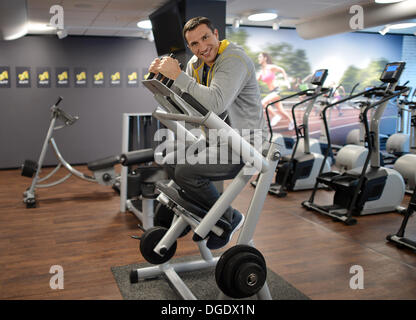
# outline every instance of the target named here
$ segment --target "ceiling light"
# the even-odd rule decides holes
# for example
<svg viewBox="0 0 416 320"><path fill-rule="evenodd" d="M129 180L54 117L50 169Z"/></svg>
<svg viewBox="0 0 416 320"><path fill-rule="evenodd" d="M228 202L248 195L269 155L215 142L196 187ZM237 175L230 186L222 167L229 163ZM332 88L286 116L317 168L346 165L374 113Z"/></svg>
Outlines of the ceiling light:
<svg viewBox="0 0 416 320"><path fill-rule="evenodd" d="M49 25L45 23L28 23L27 26L28 32L42 32L55 30L56 28Z"/></svg>
<svg viewBox="0 0 416 320"><path fill-rule="evenodd" d="M395 3L405 1L403 0L375 0L376 3L385 4L391 3Z"/></svg>
<svg viewBox="0 0 416 320"><path fill-rule="evenodd" d="M416 27L416 23L397 23L399 24L390 25L389 28L392 29L405 29L409 28Z"/></svg>
<svg viewBox="0 0 416 320"><path fill-rule="evenodd" d="M152 29L152 25L150 20L141 20L143 21L139 21L137 24L138 27L144 29Z"/></svg>
<svg viewBox="0 0 416 320"><path fill-rule="evenodd" d="M15 40L22 37L26 35L27 31L27 28L23 27L25 28L23 28L18 32L14 34L6 36L4 36L4 40Z"/></svg>
<svg viewBox="0 0 416 320"><path fill-rule="evenodd" d="M278 15L275 13L265 12L263 13L259 13L253 14L249 16L248 15L248 20L253 21L259 22L260 21L266 21L276 19Z"/></svg>

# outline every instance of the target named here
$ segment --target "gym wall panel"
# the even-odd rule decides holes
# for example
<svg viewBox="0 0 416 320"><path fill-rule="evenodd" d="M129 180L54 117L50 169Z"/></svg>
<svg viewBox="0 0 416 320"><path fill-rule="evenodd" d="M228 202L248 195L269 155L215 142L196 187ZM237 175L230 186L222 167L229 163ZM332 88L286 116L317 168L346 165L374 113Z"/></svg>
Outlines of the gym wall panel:
<svg viewBox="0 0 416 320"><path fill-rule="evenodd" d="M139 81L148 66L156 55L155 44L143 39L103 37L68 37L60 40L55 36L28 36L12 41L0 41L0 66L10 66L11 88L0 88L0 168L16 168L26 159L38 160L43 141L46 135L50 119L50 106L54 104L60 95L64 99L60 106L69 114L81 117L74 125L54 132L54 136L64 158L71 164L85 163L103 157L120 153L122 133L122 113L151 112L157 106L150 92L139 83L138 88L129 88L124 78L121 87L109 87L109 73L115 68L121 70L122 77L126 75L127 68L137 68ZM20 66L31 67L31 88L16 88L16 69ZM37 67L51 67L51 88L38 88L36 84L36 71ZM55 77L55 70L58 66L69 68L69 88L57 88ZM87 88L74 87L74 70L77 66L87 68ZM105 75L105 88L93 87L91 77L95 69L103 70ZM46 161L47 166L57 162L50 149Z"/></svg>

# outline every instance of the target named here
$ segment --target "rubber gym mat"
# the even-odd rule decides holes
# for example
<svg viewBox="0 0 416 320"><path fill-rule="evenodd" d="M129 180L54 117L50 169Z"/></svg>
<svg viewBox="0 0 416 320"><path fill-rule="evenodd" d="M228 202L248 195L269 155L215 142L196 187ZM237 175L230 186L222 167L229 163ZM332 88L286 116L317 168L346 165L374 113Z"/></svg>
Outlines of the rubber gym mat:
<svg viewBox="0 0 416 320"><path fill-rule="evenodd" d="M164 275L157 278L146 280L142 280L135 284L131 284L129 279L130 271L134 269L151 266L148 262L141 264L135 264L124 266L111 267L112 272L124 300L177 300L181 298L171 286ZM180 273L180 276L185 283L196 297L201 300L215 300L220 292L215 281L215 266L201 271L196 271ZM310 300L308 297L278 275L268 268L267 281L273 300ZM178 262L182 262L200 259L200 257L186 257L173 259L173 263ZM258 299L254 296L246 299Z"/></svg>

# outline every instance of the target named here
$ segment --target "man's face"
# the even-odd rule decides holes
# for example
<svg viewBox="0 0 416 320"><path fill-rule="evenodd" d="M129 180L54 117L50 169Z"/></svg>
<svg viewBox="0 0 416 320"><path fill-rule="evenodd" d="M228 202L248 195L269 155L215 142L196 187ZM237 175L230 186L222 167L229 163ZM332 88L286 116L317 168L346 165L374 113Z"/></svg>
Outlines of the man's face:
<svg viewBox="0 0 416 320"><path fill-rule="evenodd" d="M194 29L186 32L185 37L187 41L189 47L194 55L209 65L213 64L217 55L220 44L218 37L218 31L216 28L213 33L209 27L205 24L201 24Z"/></svg>

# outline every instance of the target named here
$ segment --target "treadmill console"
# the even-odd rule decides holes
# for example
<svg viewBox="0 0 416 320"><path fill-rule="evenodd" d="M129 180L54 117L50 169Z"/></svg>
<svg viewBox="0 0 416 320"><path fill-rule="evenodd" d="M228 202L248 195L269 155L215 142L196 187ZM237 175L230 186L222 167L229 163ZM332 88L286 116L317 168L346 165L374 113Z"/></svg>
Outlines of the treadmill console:
<svg viewBox="0 0 416 320"><path fill-rule="evenodd" d="M386 65L382 74L379 80L385 83L394 83L399 81L401 74L404 69L406 63L404 62L397 62L393 63L390 63Z"/></svg>
<svg viewBox="0 0 416 320"><path fill-rule="evenodd" d="M311 80L311 84L315 85L322 86L325 81L328 74L328 70L326 69L320 69L315 72Z"/></svg>

